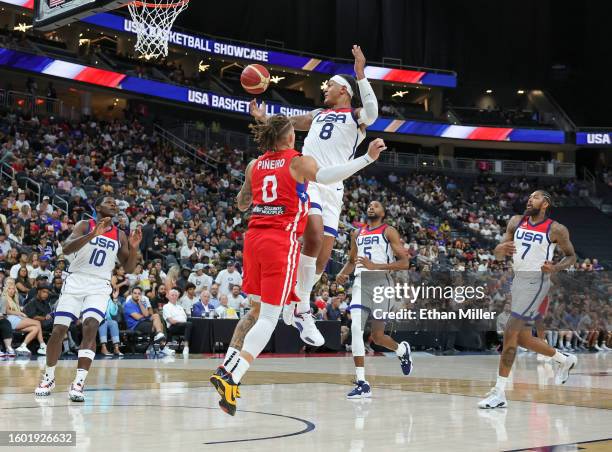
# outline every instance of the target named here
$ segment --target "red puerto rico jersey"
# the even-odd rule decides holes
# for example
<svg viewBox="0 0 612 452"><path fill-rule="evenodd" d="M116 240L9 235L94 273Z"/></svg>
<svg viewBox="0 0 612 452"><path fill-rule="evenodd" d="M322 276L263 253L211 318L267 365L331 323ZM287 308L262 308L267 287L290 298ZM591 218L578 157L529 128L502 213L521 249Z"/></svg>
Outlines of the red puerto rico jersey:
<svg viewBox="0 0 612 452"><path fill-rule="evenodd" d="M269 151L258 158L253 166L251 176L251 188L253 195L251 218L248 225L249 228L262 228L279 229L287 231L293 231L299 237L303 234L307 221L307 215L309 208L309 200L306 191L308 183L298 183L292 176L290 172L290 164L293 158L302 155L292 148L279 151Z"/></svg>

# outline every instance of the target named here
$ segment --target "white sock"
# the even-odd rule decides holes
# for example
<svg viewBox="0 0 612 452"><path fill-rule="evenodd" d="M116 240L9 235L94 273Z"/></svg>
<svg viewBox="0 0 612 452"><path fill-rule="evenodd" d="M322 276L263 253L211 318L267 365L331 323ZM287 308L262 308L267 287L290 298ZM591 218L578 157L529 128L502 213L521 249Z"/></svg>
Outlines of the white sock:
<svg viewBox="0 0 612 452"><path fill-rule="evenodd" d="M223 366L227 371L232 372L232 368L234 368L240 356L240 350L237 349L232 347L229 347L225 356L224 363L223 361Z"/></svg>
<svg viewBox="0 0 612 452"><path fill-rule="evenodd" d="M399 343L397 348L395 351L396 355L399 357L403 356L406 352L407 351L406 347L404 343Z"/></svg>
<svg viewBox="0 0 612 452"><path fill-rule="evenodd" d="M235 383L239 383L241 379L247 371L249 369L250 365L247 360L241 357L240 357L237 362L235 368L235 369L232 373L232 378Z"/></svg>
<svg viewBox="0 0 612 452"><path fill-rule="evenodd" d="M51 380L55 378L55 370L56 366L46 366L45 375Z"/></svg>
<svg viewBox="0 0 612 452"><path fill-rule="evenodd" d="M296 292L300 300L297 307L297 313L304 313L310 311L310 294L315 283L316 267L316 262L317 258L301 254L299 259L297 273L297 277Z"/></svg>
<svg viewBox="0 0 612 452"><path fill-rule="evenodd" d="M505 387L508 380L508 377L506 377L498 376L497 379L495 387L500 391L503 392L505 391Z"/></svg>
<svg viewBox="0 0 612 452"><path fill-rule="evenodd" d="M358 381L366 381L365 378L365 368L363 367L356 367L356 376Z"/></svg>
<svg viewBox="0 0 612 452"><path fill-rule="evenodd" d="M76 374L76 376L73 382L73 384L78 384L83 385L87 376L88 372L87 370L78 368Z"/></svg>
<svg viewBox="0 0 612 452"><path fill-rule="evenodd" d="M556 351L554 355L552 357L553 360L561 364L563 364L566 362L567 358L567 356L563 354L558 351Z"/></svg>

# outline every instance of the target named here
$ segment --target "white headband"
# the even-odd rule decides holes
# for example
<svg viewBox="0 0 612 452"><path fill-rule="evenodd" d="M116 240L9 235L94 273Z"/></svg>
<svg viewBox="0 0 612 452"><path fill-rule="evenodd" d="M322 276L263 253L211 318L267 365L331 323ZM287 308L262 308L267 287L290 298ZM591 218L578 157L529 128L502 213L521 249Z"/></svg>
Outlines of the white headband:
<svg viewBox="0 0 612 452"><path fill-rule="evenodd" d="M351 98L352 98L354 94L349 82L343 77L338 75L334 75L334 76L330 78L330 81L333 81L338 84L345 87L347 90Z"/></svg>

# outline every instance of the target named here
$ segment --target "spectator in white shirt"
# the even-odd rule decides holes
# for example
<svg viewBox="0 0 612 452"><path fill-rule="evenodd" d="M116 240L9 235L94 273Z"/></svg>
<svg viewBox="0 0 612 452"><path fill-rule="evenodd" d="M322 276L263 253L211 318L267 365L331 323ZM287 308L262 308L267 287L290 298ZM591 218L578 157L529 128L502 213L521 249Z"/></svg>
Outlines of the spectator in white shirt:
<svg viewBox="0 0 612 452"><path fill-rule="evenodd" d="M194 272L189 275L188 282L189 282L195 285L195 293L198 297L202 291L210 288L213 282L212 277L208 275L203 272L204 264L198 262L193 268Z"/></svg>
<svg viewBox="0 0 612 452"><path fill-rule="evenodd" d="M231 293L228 296L228 306L238 311L243 308L248 306L248 300L240 294L241 287L237 285L233 285Z"/></svg>
<svg viewBox="0 0 612 452"><path fill-rule="evenodd" d="M198 250L196 246L195 247L195 242L193 238L189 237L187 244L183 245L180 252L180 257L183 259L188 259L194 254L198 255Z"/></svg>
<svg viewBox="0 0 612 452"><path fill-rule="evenodd" d="M171 289L167 296L169 302L164 305L163 310L163 316L166 323L168 336L177 335L184 335L184 346L182 354L186 357L189 353L189 343L191 334L192 324L191 322L187 320L187 316L183 308L177 305L179 293L176 289Z"/></svg>
<svg viewBox="0 0 612 452"><path fill-rule="evenodd" d="M489 263L488 258L484 258L479 264L478 267L478 271L481 272L485 272L489 269L488 268Z"/></svg>
<svg viewBox="0 0 612 452"><path fill-rule="evenodd" d="M219 295L229 295L231 292L231 287L234 285L242 286L242 275L236 269L234 261L228 261L227 268L219 272L215 281L219 286Z"/></svg>
<svg viewBox="0 0 612 452"><path fill-rule="evenodd" d="M49 256L45 255L41 255L39 259L39 267L33 269L29 274L30 278L35 279L39 276L46 276L49 282L52 280L53 274L48 268L49 260Z"/></svg>
<svg viewBox="0 0 612 452"><path fill-rule="evenodd" d="M182 307L186 314L187 315L191 315L192 306L199 300L195 293L195 285L188 282L185 286L185 291L183 295L179 301L179 306Z"/></svg>
<svg viewBox="0 0 612 452"><path fill-rule="evenodd" d="M36 209L39 213L40 214L44 214L50 217L53 213L53 207L50 203L49 200L50 200L49 196L44 196L42 202L38 204Z"/></svg>
<svg viewBox="0 0 612 452"><path fill-rule="evenodd" d="M204 257L209 257L207 258L211 259L215 256L215 252L211 247L210 243L206 242L203 248L200 252L199 257L201 259Z"/></svg>
<svg viewBox="0 0 612 452"><path fill-rule="evenodd" d="M227 295L220 295L220 305L215 309L215 313L218 318L223 319L234 319L238 318L237 311L232 308L228 306L228 299Z"/></svg>
<svg viewBox="0 0 612 452"><path fill-rule="evenodd" d="M12 266L9 273L9 276L14 279L17 279L19 269L23 266L27 268L28 274L35 268L29 264L29 254L21 252L18 263Z"/></svg>

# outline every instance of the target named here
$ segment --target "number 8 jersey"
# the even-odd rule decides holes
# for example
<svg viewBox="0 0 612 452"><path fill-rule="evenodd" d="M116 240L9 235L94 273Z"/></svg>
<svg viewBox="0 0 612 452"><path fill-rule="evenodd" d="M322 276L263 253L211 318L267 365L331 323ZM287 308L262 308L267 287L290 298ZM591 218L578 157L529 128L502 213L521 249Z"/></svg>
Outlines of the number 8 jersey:
<svg viewBox="0 0 612 452"><path fill-rule="evenodd" d="M349 108L338 109L314 110L312 123L303 145L303 154L314 158L320 167L327 167L343 164L354 158L357 146L364 140L365 135L360 129L353 109Z"/></svg>
<svg viewBox="0 0 612 452"><path fill-rule="evenodd" d="M549 240L549 233L554 220L548 218L538 223L534 224L530 222L529 217L525 216L520 222L514 234L514 244L517 252L513 256L513 270L516 272L541 272L541 267L545 261L552 260L554 254L555 244Z"/></svg>
<svg viewBox="0 0 612 452"><path fill-rule="evenodd" d="M72 259L68 270L69 273L84 274L93 277L110 281L117 258L118 251L120 246L118 229L113 225L109 231L92 239L75 253L72 255ZM88 225L89 227L88 232L92 231L96 225L95 220L89 220Z"/></svg>
<svg viewBox="0 0 612 452"><path fill-rule="evenodd" d="M302 235L306 225L309 206L307 191L307 183L298 183L291 174L290 165L293 158L300 157L300 153L293 149L285 149L278 151L268 151L257 159L252 167L251 178L251 188L253 195L251 218L248 225L249 229L254 228L269 228L295 232L298 238Z"/></svg>

